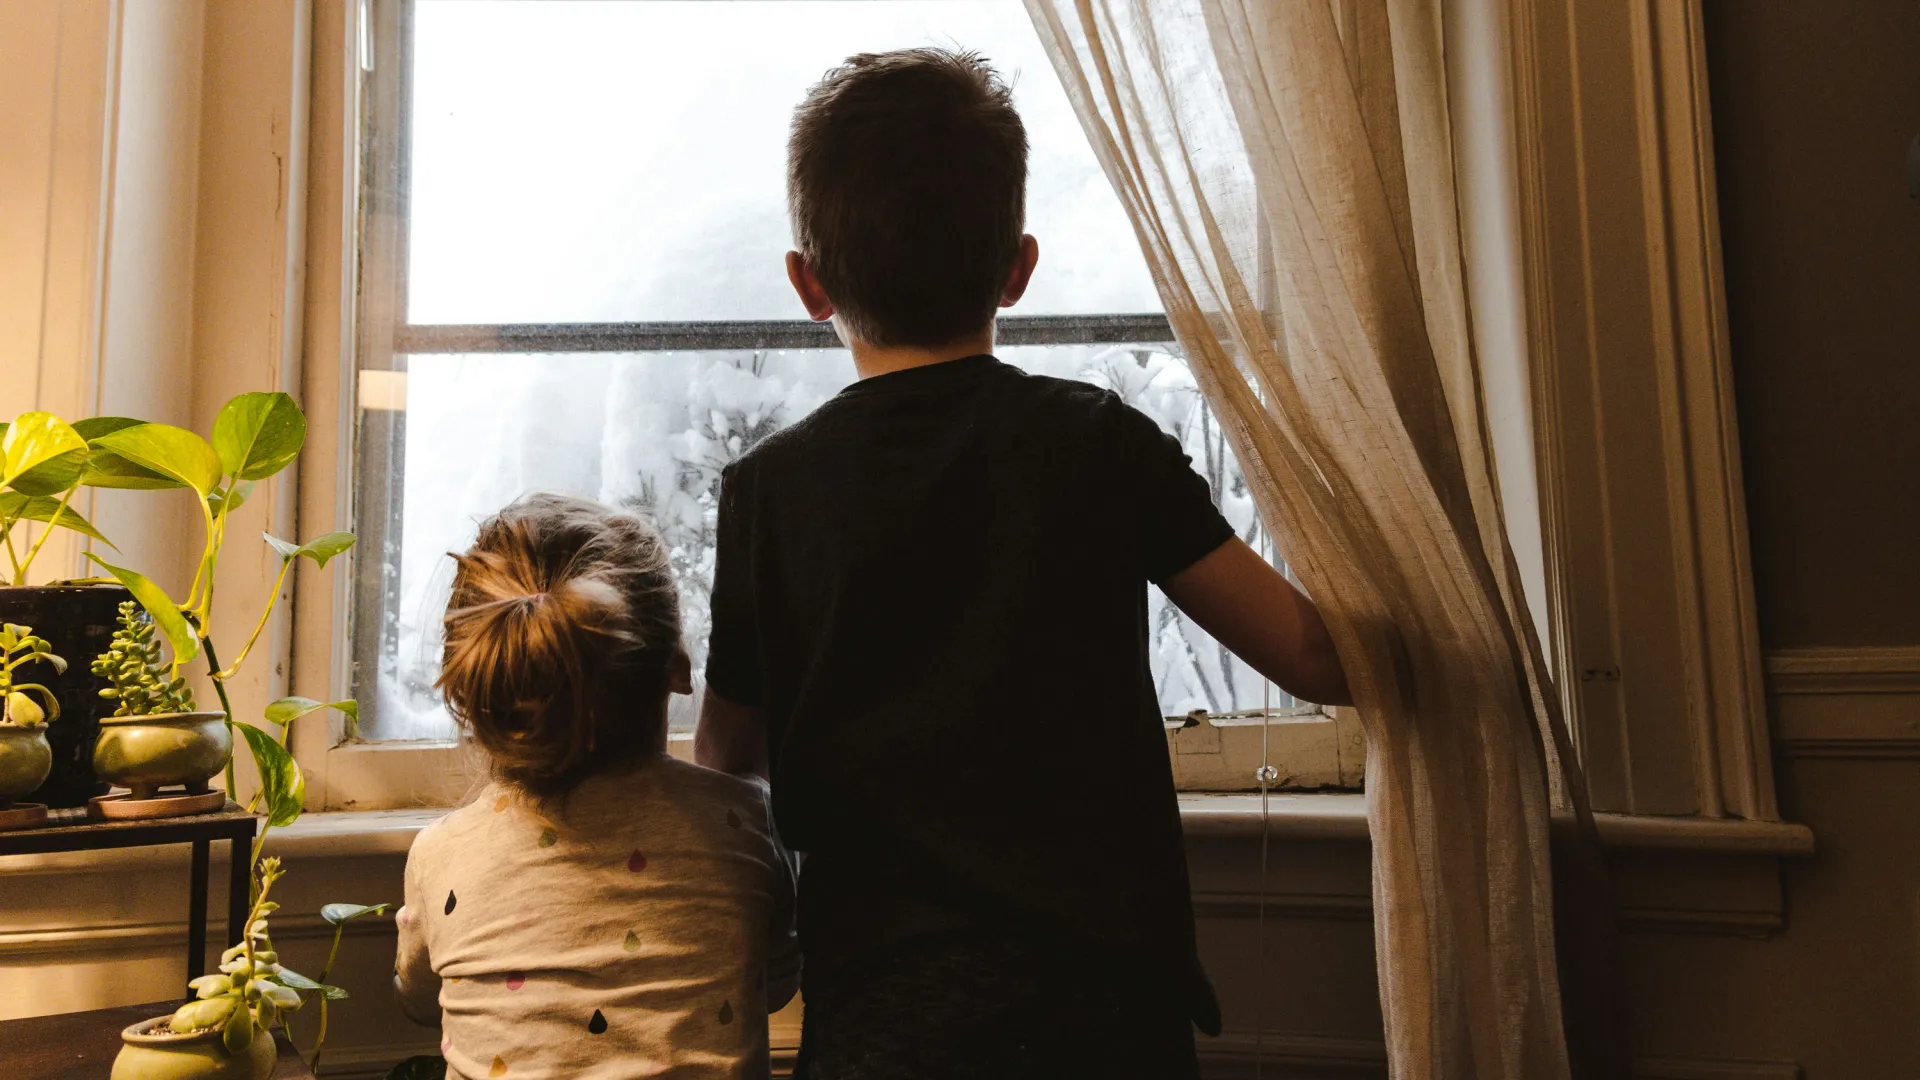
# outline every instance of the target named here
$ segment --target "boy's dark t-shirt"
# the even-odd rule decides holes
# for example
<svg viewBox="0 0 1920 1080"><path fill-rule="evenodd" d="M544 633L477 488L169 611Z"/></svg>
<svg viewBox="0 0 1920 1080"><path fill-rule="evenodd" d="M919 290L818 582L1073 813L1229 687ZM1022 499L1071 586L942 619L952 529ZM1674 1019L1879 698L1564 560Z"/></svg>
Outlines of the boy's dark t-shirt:
<svg viewBox="0 0 1920 1080"><path fill-rule="evenodd" d="M775 818L785 842L807 854L800 881L800 932L810 965L830 965L915 933L982 927L1014 930L1125 961L1153 992L1170 994L1206 1030L1218 1026L1217 1005L1195 954L1188 876L1162 720L1150 671L1146 582L1164 582L1234 536L1178 443L1109 390L1025 373L984 355L881 375L855 384L740 458L723 474L707 682L723 698L767 711Z"/></svg>

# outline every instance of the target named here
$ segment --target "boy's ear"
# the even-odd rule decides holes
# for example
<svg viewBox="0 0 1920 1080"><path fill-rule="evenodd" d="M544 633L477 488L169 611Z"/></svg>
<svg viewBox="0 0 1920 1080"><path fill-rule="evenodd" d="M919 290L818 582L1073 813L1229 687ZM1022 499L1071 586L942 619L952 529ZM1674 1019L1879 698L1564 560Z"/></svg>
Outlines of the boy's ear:
<svg viewBox="0 0 1920 1080"><path fill-rule="evenodd" d="M670 693L689 696L693 693L691 659L685 648L679 648L670 662L668 673Z"/></svg>
<svg viewBox="0 0 1920 1080"><path fill-rule="evenodd" d="M796 251L789 251L786 255L786 267L789 280L812 320L817 322L828 321L834 314L834 306L802 255Z"/></svg>
<svg viewBox="0 0 1920 1080"><path fill-rule="evenodd" d="M1022 234L1020 253L1000 301L1000 307L1011 307L1019 301L1028 287L1039 257L1038 240L1030 234Z"/></svg>

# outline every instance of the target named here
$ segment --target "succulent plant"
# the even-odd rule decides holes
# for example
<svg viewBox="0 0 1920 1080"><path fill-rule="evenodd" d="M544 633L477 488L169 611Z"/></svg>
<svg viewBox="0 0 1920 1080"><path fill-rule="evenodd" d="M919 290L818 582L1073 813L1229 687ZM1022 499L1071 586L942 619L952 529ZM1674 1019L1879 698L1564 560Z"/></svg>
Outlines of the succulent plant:
<svg viewBox="0 0 1920 1080"><path fill-rule="evenodd" d="M321 917L334 928L333 944L318 981L282 966L270 936L269 918L280 906L269 898L272 887L285 874L279 858L260 858L255 867L252 904L243 941L222 953L219 973L200 976L189 983L197 998L178 1008L167 1023L172 1032L220 1031L224 1045L235 1054L245 1051L257 1033L269 1032L314 996L320 1003L318 1030L308 1067L317 1075L327 1028L327 1003L349 997L346 990L326 983L337 955L346 924L363 917L384 915L390 905L326 904Z"/></svg>
<svg viewBox="0 0 1920 1080"><path fill-rule="evenodd" d="M267 898L273 885L283 873L277 857L260 860L257 894L249 914L243 941L222 953L219 973L202 976L191 981L197 999L178 1008L168 1024L173 1031L180 1033L220 1029L223 1043L234 1054L246 1051L258 1030L270 1031L283 1013L298 1009L303 1002L299 991L288 982L305 981L280 965L269 934L268 917L280 906Z"/></svg>
<svg viewBox="0 0 1920 1080"><path fill-rule="evenodd" d="M136 602L128 601L119 605L119 627L112 636L108 651L99 655L91 664L91 672L109 680L113 685L100 691L100 696L117 702L115 716L135 716L194 711L194 699L191 687L161 657L161 641L156 637L154 621Z"/></svg>
<svg viewBox="0 0 1920 1080"><path fill-rule="evenodd" d="M0 625L0 722L19 727L36 727L60 715L58 699L48 687L37 683L15 683L15 670L26 664L35 661L47 662L58 673L64 673L67 665L65 660L52 652L50 643L34 635L30 626L6 623Z"/></svg>

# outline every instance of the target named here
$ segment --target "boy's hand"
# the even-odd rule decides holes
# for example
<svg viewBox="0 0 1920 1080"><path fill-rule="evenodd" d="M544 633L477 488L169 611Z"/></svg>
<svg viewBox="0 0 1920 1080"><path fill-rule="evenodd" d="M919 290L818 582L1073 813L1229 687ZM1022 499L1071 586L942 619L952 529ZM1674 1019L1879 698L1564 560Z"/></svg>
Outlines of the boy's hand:
<svg viewBox="0 0 1920 1080"><path fill-rule="evenodd" d="M704 693L701 712L694 734L694 758L697 764L723 772L767 778L769 773L766 719L762 708L735 704L709 688Z"/></svg>
<svg viewBox="0 0 1920 1080"><path fill-rule="evenodd" d="M1325 705L1350 705L1351 697L1341 661L1315 605L1245 543L1235 537L1170 579L1162 587L1167 596L1214 638L1271 681L1297 698Z"/></svg>

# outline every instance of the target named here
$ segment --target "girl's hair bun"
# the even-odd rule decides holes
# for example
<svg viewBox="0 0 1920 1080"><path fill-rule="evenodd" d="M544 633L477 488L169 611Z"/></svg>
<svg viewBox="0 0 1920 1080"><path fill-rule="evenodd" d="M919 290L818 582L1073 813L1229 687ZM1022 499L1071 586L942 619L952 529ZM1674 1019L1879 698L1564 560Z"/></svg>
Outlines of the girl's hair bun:
<svg viewBox="0 0 1920 1080"><path fill-rule="evenodd" d="M452 713L490 755L499 778L538 797L561 796L598 768L634 757L658 740L672 660L681 647L679 600L663 540L651 523L634 513L567 496L539 494L517 501L483 524L469 552L459 555L448 609L442 669L438 682Z"/></svg>

